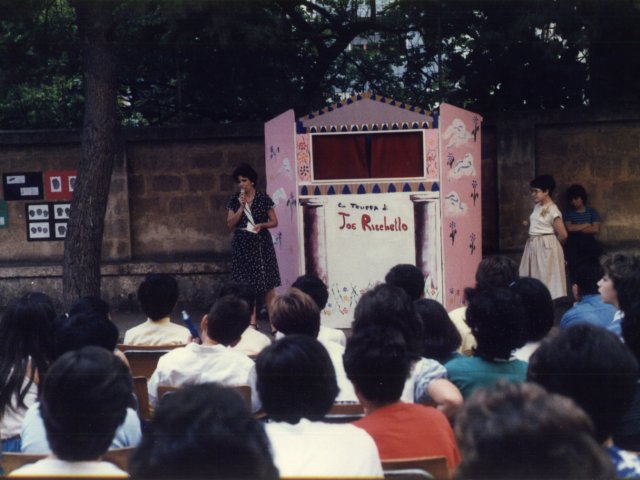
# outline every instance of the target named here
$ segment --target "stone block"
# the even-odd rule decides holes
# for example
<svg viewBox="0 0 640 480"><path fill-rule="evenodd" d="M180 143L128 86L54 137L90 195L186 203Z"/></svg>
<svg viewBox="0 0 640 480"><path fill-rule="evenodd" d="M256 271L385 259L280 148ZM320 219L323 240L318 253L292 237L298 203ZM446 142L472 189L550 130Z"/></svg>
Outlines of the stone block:
<svg viewBox="0 0 640 480"><path fill-rule="evenodd" d="M139 175L133 175L129 176L128 181L128 187L130 194L141 195L145 195L145 176L141 174Z"/></svg>
<svg viewBox="0 0 640 480"><path fill-rule="evenodd" d="M216 167L220 166L223 162L223 151L212 151L209 153L203 154L199 154L193 158L192 162L194 167L200 169L209 170Z"/></svg>
<svg viewBox="0 0 640 480"><path fill-rule="evenodd" d="M169 209L172 214L193 213L201 211L205 206L205 202L201 196L180 196L169 199L168 205Z"/></svg>
<svg viewBox="0 0 640 480"><path fill-rule="evenodd" d="M177 175L158 175L151 178L151 187L153 191L160 192L176 192L181 190L182 184L182 178Z"/></svg>
<svg viewBox="0 0 640 480"><path fill-rule="evenodd" d="M214 190L217 188L216 176L212 174L203 174L199 175L187 175L187 182L189 191L193 192L196 191L202 191L206 192Z"/></svg>

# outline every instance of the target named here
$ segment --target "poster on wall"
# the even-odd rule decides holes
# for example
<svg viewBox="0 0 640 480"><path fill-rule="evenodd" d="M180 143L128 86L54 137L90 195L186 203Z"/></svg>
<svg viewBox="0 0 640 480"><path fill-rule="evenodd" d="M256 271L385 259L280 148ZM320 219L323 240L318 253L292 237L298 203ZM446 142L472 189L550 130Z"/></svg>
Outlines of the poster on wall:
<svg viewBox="0 0 640 480"><path fill-rule="evenodd" d="M70 203L42 203L27 204L25 215L27 219L27 241L43 241L62 240L66 237L67 229L67 224L69 217Z"/></svg>
<svg viewBox="0 0 640 480"><path fill-rule="evenodd" d="M9 222L8 219L8 206L6 202L1 200L0 201L0 228L4 228L8 227Z"/></svg>
<svg viewBox="0 0 640 480"><path fill-rule="evenodd" d="M326 262L327 284L329 291L329 300L323 316L323 323L337 327L349 327L353 318L353 312L361 295L377 283L384 281L384 277L390 268L399 263L416 264L416 249L414 217L414 206L409 194L398 193L381 196L376 194L326 196L322 200L326 239L325 244L317 243L318 252L305 251L306 256L313 255ZM318 231L316 227L310 226L310 231Z"/></svg>
<svg viewBox="0 0 640 480"><path fill-rule="evenodd" d="M75 170L68 170L64 171L48 171L44 173L44 180L45 200L55 200L59 201L64 200L70 200L73 194L77 173Z"/></svg>
<svg viewBox="0 0 640 480"><path fill-rule="evenodd" d="M3 179L4 199L7 201L30 200L39 200L43 199L43 177L41 172L25 172L21 173L3 173Z"/></svg>

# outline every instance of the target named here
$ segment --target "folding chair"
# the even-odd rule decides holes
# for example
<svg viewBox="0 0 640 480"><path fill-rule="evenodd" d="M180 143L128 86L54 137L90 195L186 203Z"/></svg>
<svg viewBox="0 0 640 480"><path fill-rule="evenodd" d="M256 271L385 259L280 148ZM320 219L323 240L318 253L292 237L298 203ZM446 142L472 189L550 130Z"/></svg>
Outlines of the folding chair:
<svg viewBox="0 0 640 480"><path fill-rule="evenodd" d="M436 457L422 457L402 459L386 460L382 460L382 466L386 476L388 471L391 473L398 470L411 469L417 469L422 470L428 473L436 480L450 480L451 478L446 459L444 456L438 456Z"/></svg>
<svg viewBox="0 0 640 480"><path fill-rule="evenodd" d="M128 472L130 458L136 447L125 447L123 448L115 449L107 451L103 456L103 460L114 464L121 469Z"/></svg>
<svg viewBox="0 0 640 480"><path fill-rule="evenodd" d="M148 346L143 346L119 344L118 349L123 352L127 359L133 376L142 376L149 379L155 370L157 366L160 357L172 350L181 347L185 345L170 345Z"/></svg>
<svg viewBox="0 0 640 480"><path fill-rule="evenodd" d="M334 403L326 416L325 415L324 421L330 423L349 423L357 420L363 417L365 414L363 406L359 403L355 402L340 402L338 403Z"/></svg>
<svg viewBox="0 0 640 480"><path fill-rule="evenodd" d="M151 417L151 412L149 400L148 391L147 378L141 376L133 377L133 391L137 398L138 404L138 415L141 421L149 421Z"/></svg>
<svg viewBox="0 0 640 480"><path fill-rule="evenodd" d="M236 386L229 386L238 392L242 397L251 412L252 407L251 394L251 389L249 385L240 385ZM170 394L180 389L180 387L162 385L158 387L157 393L158 401L159 403L165 395Z"/></svg>
<svg viewBox="0 0 640 480"><path fill-rule="evenodd" d="M4 471L4 476L8 475L13 471L27 464L34 463L46 457L46 454L30 454L10 452L3 452L0 463Z"/></svg>

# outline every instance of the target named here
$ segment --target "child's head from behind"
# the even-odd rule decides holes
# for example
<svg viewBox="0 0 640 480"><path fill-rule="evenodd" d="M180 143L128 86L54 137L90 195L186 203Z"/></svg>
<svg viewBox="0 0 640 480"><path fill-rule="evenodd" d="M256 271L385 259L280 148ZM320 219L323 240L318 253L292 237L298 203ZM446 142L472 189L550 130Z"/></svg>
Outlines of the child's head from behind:
<svg viewBox="0 0 640 480"><path fill-rule="evenodd" d="M138 289L138 297L142 310L149 319L156 321L169 316L177 303L179 291L177 282L173 276L161 274L149 274L141 284Z"/></svg>
<svg viewBox="0 0 640 480"><path fill-rule="evenodd" d="M330 409L339 391L333 364L325 347L315 339L304 335L287 335L263 350L256 359L257 389L264 408L270 418L295 424L303 417L314 421L321 420Z"/></svg>
<svg viewBox="0 0 640 480"><path fill-rule="evenodd" d="M422 322L416 312L414 303L405 291L399 287L384 283L378 285L364 293L358 302L354 311L354 320L352 324L352 329L354 333L358 330L373 325L397 329L403 336L410 355L419 356L422 350L423 328Z"/></svg>
<svg viewBox="0 0 640 480"><path fill-rule="evenodd" d="M403 289L413 301L420 299L424 294L425 282L425 278L423 274L415 265L407 264L398 264L391 268L385 277L385 282Z"/></svg>
<svg viewBox="0 0 640 480"><path fill-rule="evenodd" d="M131 375L126 365L112 353L99 347L88 346L65 354L54 363L45 377L41 401L41 411L49 443L54 454L61 460L74 461L83 461L96 460L106 452L118 427L125 419L127 407L131 399L132 389Z"/></svg>
<svg viewBox="0 0 640 480"><path fill-rule="evenodd" d="M212 383L186 386L173 394L165 396L156 410L149 429L131 460L130 469L134 478L199 478L276 480L278 475L269 451L269 443L263 428L252 416L240 395L231 388Z"/></svg>
<svg viewBox="0 0 640 480"><path fill-rule="evenodd" d="M520 295L526 316L525 337L527 342L535 342L540 340L546 336L553 326L554 320L554 307L551 295L548 289L540 280L530 277L524 277L517 280L511 288Z"/></svg>
<svg viewBox="0 0 640 480"><path fill-rule="evenodd" d="M630 350L616 335L602 328L589 324L577 324L544 341L530 359L528 370L528 380L540 384L550 392L561 394L573 399L591 418L594 424L597 442L603 442L611 435L622 417L631 405L638 375L638 363Z"/></svg>
<svg viewBox="0 0 640 480"><path fill-rule="evenodd" d="M300 276L293 282L292 287L300 290L310 296L315 302L320 310L321 311L325 308L329 296L327 287L321 279L313 275L305 274L307 275Z"/></svg>
<svg viewBox="0 0 640 480"><path fill-rule="evenodd" d="M401 334L394 329L375 326L371 326L360 330L349 338L344 355L344 368L349 379L353 384L358 395L379 406L397 402L402 394L410 369L410 360L407 354L406 346Z"/></svg>
<svg viewBox="0 0 640 480"><path fill-rule="evenodd" d="M218 343L227 346L232 346L238 343L243 333L249 326L252 313L246 301L232 295L228 295L216 300L206 317L206 332L208 337Z"/></svg>
<svg viewBox="0 0 640 480"><path fill-rule="evenodd" d="M493 387L477 390L466 402L456 421L456 435L462 456L462 462L456 472L456 479L508 479L547 480L563 478L581 478L604 479L614 477L611 461L593 437L593 428L589 417L569 399L560 395L547 393L542 387L531 383L515 384L500 382Z"/></svg>
<svg viewBox="0 0 640 480"><path fill-rule="evenodd" d="M438 302L432 299L423 299L415 302L416 310L422 321L424 328L423 356L434 359L441 362L446 359L461 346L462 340L461 335L451 320L444 307Z"/></svg>
<svg viewBox="0 0 640 480"><path fill-rule="evenodd" d="M517 263L509 257L502 255L496 255L483 258L479 264L476 271L475 278L477 286L490 286L504 288L508 287L519 278L519 268Z"/></svg>
<svg viewBox="0 0 640 480"><path fill-rule="evenodd" d="M466 315L466 321L475 337L477 342L475 354L487 360L508 360L513 350L522 346L525 342L525 313L520 296L512 290L507 288L485 287L480 287L475 289L466 288L465 293L468 303Z"/></svg>
<svg viewBox="0 0 640 480"><path fill-rule="evenodd" d="M306 335L316 339L320 329L320 309L314 300L307 294L296 288L290 288L282 294L275 297L271 305L271 322L274 328L285 335L296 334Z"/></svg>

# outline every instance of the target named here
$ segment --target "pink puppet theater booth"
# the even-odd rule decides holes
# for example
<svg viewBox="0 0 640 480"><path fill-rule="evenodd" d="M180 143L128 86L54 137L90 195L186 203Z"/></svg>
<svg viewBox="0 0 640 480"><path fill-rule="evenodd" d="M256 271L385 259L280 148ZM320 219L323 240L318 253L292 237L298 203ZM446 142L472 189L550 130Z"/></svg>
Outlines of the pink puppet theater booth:
<svg viewBox="0 0 640 480"><path fill-rule="evenodd" d="M425 297L440 300L448 311L462 305L464 288L475 284L475 271L481 259L481 115L442 103L438 117L423 109L372 93L363 93L297 119L292 109L265 123L267 190L274 201L279 224L272 232L284 289L305 272L320 277L329 287L329 301L322 314L323 325L341 328L350 328L356 303L365 291L381 281L391 267L399 263L415 264L426 277Z"/></svg>

